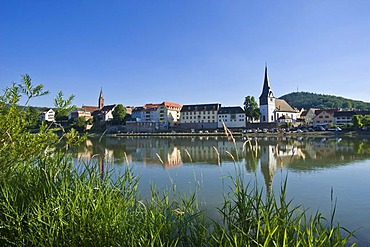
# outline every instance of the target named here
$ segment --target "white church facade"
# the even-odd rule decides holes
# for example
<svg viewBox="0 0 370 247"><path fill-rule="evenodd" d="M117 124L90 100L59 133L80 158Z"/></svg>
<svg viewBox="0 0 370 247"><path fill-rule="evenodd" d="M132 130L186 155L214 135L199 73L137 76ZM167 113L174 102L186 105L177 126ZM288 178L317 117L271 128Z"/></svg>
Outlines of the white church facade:
<svg viewBox="0 0 370 247"><path fill-rule="evenodd" d="M265 66L265 71L263 89L260 97L259 98L259 104L261 116L260 121L262 123L287 122L296 122L300 115L300 111L292 107L284 100L275 98L270 86L267 70L267 66Z"/></svg>

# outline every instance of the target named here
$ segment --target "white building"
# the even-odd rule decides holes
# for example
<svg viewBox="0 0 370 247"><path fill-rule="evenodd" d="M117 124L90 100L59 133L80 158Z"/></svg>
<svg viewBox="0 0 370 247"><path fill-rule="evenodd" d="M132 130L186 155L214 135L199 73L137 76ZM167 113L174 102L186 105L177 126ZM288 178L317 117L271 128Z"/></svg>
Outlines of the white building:
<svg viewBox="0 0 370 247"><path fill-rule="evenodd" d="M215 104L183 105L180 114L180 121L181 127L188 129L216 129L218 125L218 112L222 104L213 103Z"/></svg>
<svg viewBox="0 0 370 247"><path fill-rule="evenodd" d="M157 115L159 119L159 122L163 122L168 124L169 126L173 126L178 123L179 123L180 117L181 105L180 105L176 103L166 102L164 102L158 106L157 111Z"/></svg>
<svg viewBox="0 0 370 247"><path fill-rule="evenodd" d="M46 121L51 122L55 121L55 112L51 109L48 110L43 112L39 115L40 122L41 121Z"/></svg>
<svg viewBox="0 0 370 247"><path fill-rule="evenodd" d="M244 128L246 125L246 116L245 111L239 106L235 106L237 107L221 107L218 112L218 128L223 128L223 126L222 122L224 122L225 126L229 128Z"/></svg>

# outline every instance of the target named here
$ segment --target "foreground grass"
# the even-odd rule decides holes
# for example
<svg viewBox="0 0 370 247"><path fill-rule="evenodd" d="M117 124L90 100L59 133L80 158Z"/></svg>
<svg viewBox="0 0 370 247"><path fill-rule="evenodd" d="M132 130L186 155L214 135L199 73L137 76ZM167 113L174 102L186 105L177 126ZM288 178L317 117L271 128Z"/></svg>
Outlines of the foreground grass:
<svg viewBox="0 0 370 247"><path fill-rule="evenodd" d="M51 157L42 157L38 165L28 165L9 174L0 181L0 246L7 246L346 246L352 233L347 232L330 220L326 220L320 213L310 216L304 211L288 202L285 196L285 187L282 188L278 198L272 195L265 197L261 191L244 183L238 176L233 179L234 185L232 193L225 197L224 206L219 210L224 222L217 222L207 217L205 212L200 211L197 206L196 195L170 197L167 193L153 189L151 198L145 200L140 198L137 187L139 181L128 168L125 174L117 181L113 183L108 176L102 179L98 171L87 167L82 174L75 171L70 159L61 153Z"/></svg>

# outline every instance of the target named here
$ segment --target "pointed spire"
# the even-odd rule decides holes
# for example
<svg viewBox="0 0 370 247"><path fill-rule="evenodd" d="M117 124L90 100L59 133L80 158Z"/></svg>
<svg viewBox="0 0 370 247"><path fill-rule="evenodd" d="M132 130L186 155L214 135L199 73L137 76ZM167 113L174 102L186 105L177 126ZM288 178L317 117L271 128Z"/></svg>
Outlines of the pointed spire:
<svg viewBox="0 0 370 247"><path fill-rule="evenodd" d="M260 100L260 105L264 105L267 104L267 98L270 97L274 97L270 86L268 75L267 63L265 63L265 71L264 78L263 89L261 94L259 98Z"/></svg>
<svg viewBox="0 0 370 247"><path fill-rule="evenodd" d="M102 109L104 106L104 99L103 95L102 86L101 88L98 101L98 105L99 109Z"/></svg>
<svg viewBox="0 0 370 247"><path fill-rule="evenodd" d="M264 81L263 92L267 91L267 93L270 89L270 85L268 75L267 65L265 63L265 70Z"/></svg>

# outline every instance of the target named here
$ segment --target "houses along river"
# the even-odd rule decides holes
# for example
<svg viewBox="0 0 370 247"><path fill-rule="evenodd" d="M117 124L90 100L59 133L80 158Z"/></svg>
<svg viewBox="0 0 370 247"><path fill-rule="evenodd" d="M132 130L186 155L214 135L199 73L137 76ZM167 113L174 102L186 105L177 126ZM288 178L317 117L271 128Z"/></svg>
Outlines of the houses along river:
<svg viewBox="0 0 370 247"><path fill-rule="evenodd" d="M184 193L190 193L197 189L199 203L213 219L218 217L217 208L221 206L225 194L229 192L232 185L231 176L235 176L236 171L243 176L247 182L257 182L258 186L265 191L278 193L281 186L287 177L287 194L289 199L293 199L293 205L300 205L314 214L317 209L329 219L336 199L336 220L351 231L360 228L356 233L360 247L370 243L370 142L367 138L279 136L281 137L261 137L250 139L239 137L232 139L224 137L107 137L86 140L86 145L75 150L77 163L90 164L99 167L103 176L110 169L114 178L120 175L127 167L131 167L140 178L139 186L142 196L150 195L150 186L155 184L158 190L165 188L170 191L175 187L177 192Z"/></svg>

